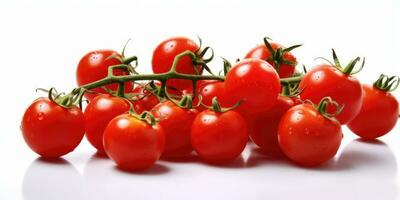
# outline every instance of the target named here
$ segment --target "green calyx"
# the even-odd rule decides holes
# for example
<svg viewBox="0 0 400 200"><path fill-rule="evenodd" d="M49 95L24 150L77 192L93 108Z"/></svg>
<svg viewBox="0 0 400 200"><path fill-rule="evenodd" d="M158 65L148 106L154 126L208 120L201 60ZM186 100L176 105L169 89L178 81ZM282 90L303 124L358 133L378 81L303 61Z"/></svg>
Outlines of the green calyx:
<svg viewBox="0 0 400 200"><path fill-rule="evenodd" d="M132 116L137 118L138 119L142 121L144 121L152 126L156 124L158 121L154 116L153 114L148 111L144 111L143 113L139 115L135 114L131 114Z"/></svg>
<svg viewBox="0 0 400 200"><path fill-rule="evenodd" d="M40 88L36 89L36 91L43 91L47 93L48 93L48 98L53 102L64 108L68 109L78 105L82 110L82 100L83 96L86 91L86 89L82 88L77 88L73 89L70 93L66 94L62 92L63 93L58 93L56 89L53 87L48 90Z"/></svg>
<svg viewBox="0 0 400 200"><path fill-rule="evenodd" d="M226 59L222 57L221 57L223 61L223 72L224 76L226 76L232 67L232 64ZM221 75L221 71L220 74L218 75Z"/></svg>
<svg viewBox="0 0 400 200"><path fill-rule="evenodd" d="M266 60L274 63L274 67L278 70L282 64L293 66L297 66L297 62L295 62L288 60L284 58L284 54L285 54L297 48L302 46L302 44L294 45L287 48L278 48L275 50L269 42L270 38L265 36L263 40L265 45L270 52L271 53L271 57L270 57Z"/></svg>
<svg viewBox="0 0 400 200"><path fill-rule="evenodd" d="M323 98L322 98L317 106L314 105L314 106L319 113L326 118L332 120L336 120L335 117L341 113L344 107L343 105L340 105L330 97L325 97ZM334 106L336 111L333 113L328 113L327 110L328 105Z"/></svg>
<svg viewBox="0 0 400 200"><path fill-rule="evenodd" d="M373 84L374 87L382 91L389 92L391 92L397 89L400 83L400 78L397 76L392 76L390 77L386 75L382 74L381 74L379 78Z"/></svg>
<svg viewBox="0 0 400 200"><path fill-rule="evenodd" d="M179 102L174 102L177 106L185 109L191 109L195 107L197 107L201 105L200 103L202 99L201 100L201 96L199 96L199 103L197 105L193 105L193 96L191 95L183 95L183 96Z"/></svg>
<svg viewBox="0 0 400 200"><path fill-rule="evenodd" d="M125 55L125 51L128 44L131 39L128 39L128 40L125 44L122 50L121 55L121 56L114 54L110 56L107 58L105 59L114 59L118 60L121 64L126 66L125 69L129 74L138 74L137 70L136 72L136 68L138 65L138 60L137 56L133 56L127 57ZM130 63L135 62L135 64L133 65Z"/></svg>
<svg viewBox="0 0 400 200"><path fill-rule="evenodd" d="M219 102L217 97L213 97L212 101L212 105L211 107L203 104L202 105L207 108L216 112L220 112L221 113L229 111L234 109L238 107L241 103L241 101L239 101L236 103L231 107L225 108L221 107L220 103Z"/></svg>
<svg viewBox="0 0 400 200"><path fill-rule="evenodd" d="M300 95L301 91L299 86L299 83L291 83L293 84L287 83L283 83L281 84L282 86L281 95L288 97L295 97L299 95Z"/></svg>
<svg viewBox="0 0 400 200"><path fill-rule="evenodd" d="M345 74L349 75L353 75L359 73L363 68L365 64L365 58L362 59L362 62L359 68L355 70L355 65L356 67L357 63L361 61L361 59L362 58L358 57L352 60L344 67L341 64L338 58L334 49L332 49L332 54L334 63L333 63L327 59L321 57L315 58L317 59L321 59L326 61L331 65L335 67Z"/></svg>
<svg viewBox="0 0 400 200"><path fill-rule="evenodd" d="M198 36L197 35L199 42L199 48L194 52L195 56L192 58L192 62L195 68L196 74L201 74L201 70L199 69L204 69L209 73L212 75L214 75L212 71L210 69L207 64L208 63L213 60L214 56L214 51L211 47L207 46L203 49L202 48L202 39ZM212 52L209 54L211 54L208 58L204 58L208 51ZM196 67L199 66L200 66L200 68Z"/></svg>

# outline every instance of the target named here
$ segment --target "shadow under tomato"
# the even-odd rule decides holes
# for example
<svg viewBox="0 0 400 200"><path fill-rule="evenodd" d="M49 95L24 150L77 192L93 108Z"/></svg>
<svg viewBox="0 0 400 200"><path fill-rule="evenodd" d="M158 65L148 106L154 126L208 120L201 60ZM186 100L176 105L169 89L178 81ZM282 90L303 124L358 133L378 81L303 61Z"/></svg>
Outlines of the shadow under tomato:
<svg viewBox="0 0 400 200"><path fill-rule="evenodd" d="M192 153L185 156L179 157L161 157L161 160L168 162L179 163L195 163L200 162L200 158L194 153Z"/></svg>
<svg viewBox="0 0 400 200"><path fill-rule="evenodd" d="M137 171L130 171L122 169L117 166L114 167L114 169L120 172L128 174L137 175L160 175L165 174L169 172L170 172L170 168L169 168L166 166L159 164L155 164L148 169Z"/></svg>
<svg viewBox="0 0 400 200"><path fill-rule="evenodd" d="M357 139L353 140L359 142L364 143L376 145L380 145L387 146L385 145L387 144L382 141L378 139L366 140L368 139L359 138Z"/></svg>
<svg viewBox="0 0 400 200"><path fill-rule="evenodd" d="M242 155L241 155L234 160L230 162L220 163L215 163L211 162L201 161L201 165L202 164L213 167L222 168L229 168L234 169L247 168L246 163Z"/></svg>
<svg viewBox="0 0 400 200"><path fill-rule="evenodd" d="M62 158L51 158L39 157L33 162L36 163L43 163L59 165L70 165L70 163L64 159Z"/></svg>
<svg viewBox="0 0 400 200"><path fill-rule="evenodd" d="M275 165L279 165L283 164L290 163L286 158L284 154L280 153L267 153L263 151L259 148L257 147L253 147L250 151L250 153L249 158L248 158L246 163L248 167L256 167L260 166L273 164Z"/></svg>
<svg viewBox="0 0 400 200"><path fill-rule="evenodd" d="M24 176L22 186L22 191L24 200L45 199L82 199L84 191L83 190L83 182L82 178L80 174L77 170L71 163L66 160L62 158L54 158L52 159L39 157L33 161L27 169Z"/></svg>
<svg viewBox="0 0 400 200"><path fill-rule="evenodd" d="M397 167L396 160L392 151L384 142L376 139L374 140L370 140L356 139L351 142L345 147L343 151L339 157L335 168L340 169L354 169L366 167L371 166L375 166L388 167L392 171L396 171Z"/></svg>
<svg viewBox="0 0 400 200"><path fill-rule="evenodd" d="M107 156L108 155L102 152L97 151L97 152L92 155L90 159L95 159L93 158L102 159L109 159L109 157Z"/></svg>
<svg viewBox="0 0 400 200"><path fill-rule="evenodd" d="M334 158L323 164L315 167L307 168L309 167L298 166L305 169L313 170L328 171L351 171L357 170L364 167L371 166L378 166L383 165L387 166L396 165L395 159L393 153L387 145L383 142L377 139L373 140L355 139L346 146L338 157Z"/></svg>

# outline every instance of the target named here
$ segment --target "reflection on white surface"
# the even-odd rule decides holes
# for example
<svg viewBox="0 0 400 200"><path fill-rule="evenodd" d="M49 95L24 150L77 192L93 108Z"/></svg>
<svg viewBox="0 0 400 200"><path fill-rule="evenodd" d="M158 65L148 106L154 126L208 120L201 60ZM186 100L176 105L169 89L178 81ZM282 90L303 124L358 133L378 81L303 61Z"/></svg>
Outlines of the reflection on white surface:
<svg viewBox="0 0 400 200"><path fill-rule="evenodd" d="M397 165L394 154L386 144L377 140L373 142L365 142L361 140L355 140L346 146L338 161L337 166L341 168L349 170L345 177L341 175L341 181L336 184L343 184L342 192L349 195L346 196L357 198L364 197L364 199L383 199L387 200L396 199L397 195L396 179L397 171Z"/></svg>
<svg viewBox="0 0 400 200"><path fill-rule="evenodd" d="M147 172L139 173L129 173L118 170L109 159L94 155L89 159L83 169L83 179L71 164L64 160L57 163L49 163L38 159L33 162L26 172L23 185L23 195L25 199L205 199L294 199L306 196L308 200L319 199L329 200L348 199L380 199L391 200L396 199L396 184L395 180L397 167L394 155L388 146L383 142L366 143L355 139L347 145L339 156L325 165L315 169L308 169L297 166L283 158L268 157L261 154L251 144L245 151L242 158L228 166L212 166L200 162L197 157L192 157L179 161L162 161Z"/></svg>
<svg viewBox="0 0 400 200"><path fill-rule="evenodd" d="M24 177L23 182L22 188L23 196L25 200L53 200L82 199L83 195L82 179L78 171L67 161L61 158L53 161L47 161L40 158L34 160L27 170Z"/></svg>

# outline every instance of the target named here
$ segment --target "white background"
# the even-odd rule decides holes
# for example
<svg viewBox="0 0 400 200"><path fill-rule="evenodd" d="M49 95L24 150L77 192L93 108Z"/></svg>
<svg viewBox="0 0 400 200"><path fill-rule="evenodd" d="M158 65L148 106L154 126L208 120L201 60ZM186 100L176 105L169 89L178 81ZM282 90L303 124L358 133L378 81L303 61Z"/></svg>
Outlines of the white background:
<svg viewBox="0 0 400 200"><path fill-rule="evenodd" d="M74 152L64 157L65 163L51 164L40 161L26 146L19 130L19 123L24 110L35 98L43 94L33 92L35 88L53 86L65 91L70 90L75 86L75 70L80 57L88 51L103 48L120 49L127 39L132 38L127 53L139 56L140 72L150 72L150 61L153 48L165 38L177 35L187 36L195 39L198 34L207 45L211 45L216 50L216 58L212 65L215 72L222 68L220 55L232 60L243 57L248 50L262 41L262 37L267 35L276 41L286 45L303 43L304 47L294 51L299 61L309 67L315 64L314 58L319 56L330 57L330 48L335 48L344 62L356 56L365 56L367 60L365 69L357 75L362 82L372 82L381 73L400 75L400 8L400 2L393 0L321 1L313 0L297 1L293 0L275 1L250 0L244 1L192 1L121 1L92 0L82 1L74 0L66 1L44 0L16 1L1 0L0 5L0 79L2 92L0 100L0 199L168 199L172 198L191 199L364 199L399 199L400 181L398 172L400 157L400 124L378 143L369 144L358 141L352 133L344 128L345 136L342 147L334 160L317 169L305 169L294 166L284 160L272 160L261 156L250 145L243 154L243 158L227 167L216 167L202 164L195 159L182 163L161 162L146 174L128 174L116 170L111 161L94 157L94 151L85 140ZM400 89L393 94L399 97Z"/></svg>

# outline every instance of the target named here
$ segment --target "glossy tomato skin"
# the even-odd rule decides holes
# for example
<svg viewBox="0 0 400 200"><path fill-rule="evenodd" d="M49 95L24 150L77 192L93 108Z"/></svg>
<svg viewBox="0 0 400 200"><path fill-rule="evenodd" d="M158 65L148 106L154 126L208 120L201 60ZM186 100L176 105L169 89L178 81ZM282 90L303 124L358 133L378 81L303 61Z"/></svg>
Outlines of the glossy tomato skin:
<svg viewBox="0 0 400 200"><path fill-rule="evenodd" d="M193 123L191 131L191 142L196 152L204 161L217 164L221 164L229 162L239 156L245 147L248 140L248 135L246 123L244 119L240 114L233 110L222 113L209 110L207 110L198 114Z"/></svg>
<svg viewBox="0 0 400 200"><path fill-rule="evenodd" d="M292 98L280 95L277 101L274 106L270 109L266 111L252 116L246 117L247 123L249 130L249 134L251 139L264 153L269 154L278 154L281 152L277 137L278 133L278 129L280 120L287 110L297 104Z"/></svg>
<svg viewBox="0 0 400 200"><path fill-rule="evenodd" d="M144 86L137 84L135 84L135 86L132 92L140 95L136 96L140 99L140 103L142 106L144 110L149 111L156 105L160 102L157 96L153 94L149 91L144 88ZM158 82L154 82L156 86L161 86L161 83Z"/></svg>
<svg viewBox="0 0 400 200"><path fill-rule="evenodd" d="M81 111L78 107L64 108L58 105L49 99L42 97L34 101L27 109L24 114L21 125L21 130L25 141L31 149L42 157L51 158L56 158L64 155L74 150L80 143L84 135L85 130L84 127L84 117Z"/></svg>
<svg viewBox="0 0 400 200"><path fill-rule="evenodd" d="M229 98L230 103L241 101L240 106L236 109L241 113L247 115L268 110L274 105L280 92L280 83L279 76L270 64L265 61L258 59L246 59L233 66L226 76L225 85L225 91Z"/></svg>
<svg viewBox="0 0 400 200"><path fill-rule="evenodd" d="M274 66L277 71L279 75L279 77L283 78L292 77L295 71L295 65L281 64L277 70L275 64L272 60L268 60L271 58L271 53L268 48L263 44L259 44L261 45L258 45L252 49L246 54L245 59L250 58L256 58L267 61L269 63L273 66ZM290 52L287 52L283 54L283 59L286 60L290 61L297 64L297 60L295 56ZM277 43L272 43L273 42L270 43L273 49L276 50L280 48L284 49L285 47Z"/></svg>
<svg viewBox="0 0 400 200"><path fill-rule="evenodd" d="M107 94L102 94L95 97L87 106L84 112L85 120L85 127L86 133L85 135L88 140L100 153L104 154L103 138L103 134L106 127L111 120L115 117L121 114L125 113L129 111L130 107L129 103L125 100L119 97L117 97Z"/></svg>
<svg viewBox="0 0 400 200"><path fill-rule="evenodd" d="M363 84L363 99L361 109L357 116L348 124L349 129L356 134L364 139L372 140L382 136L386 134L395 127L398 119L399 107L398 102L394 96L388 92L383 91L378 89L371 85Z"/></svg>
<svg viewBox="0 0 400 200"><path fill-rule="evenodd" d="M302 104L290 108L283 116L280 122L278 130L278 138L279 144L284 154L291 160L298 164L305 166L314 166L322 164L332 158L336 153L340 145L342 137L342 133L340 123L336 120L327 119L323 116L310 104Z"/></svg>
<svg viewBox="0 0 400 200"><path fill-rule="evenodd" d="M175 158L187 156L189 154L194 150L191 144L190 133L192 124L194 120L198 113L197 109L187 109L181 108L176 105L170 101L165 101L155 106L152 110L152 114L161 121L158 122L163 129L166 137L166 145L162 157L167 158Z"/></svg>
<svg viewBox="0 0 400 200"><path fill-rule="evenodd" d="M203 104L205 101L204 99L207 95L209 99L214 94L216 94L216 91L220 91L218 89L216 90L212 89L215 87L213 86L209 86L213 88L207 88L205 93L203 93L203 89L206 87L210 87L208 86L209 84L213 85L222 81L214 80L200 80L198 81L197 82L196 89L196 93L192 101L193 101L193 105L198 105L199 103L199 97L201 94L202 102ZM191 86L181 91L181 94L177 94L180 95L194 95L193 91L193 87ZM207 108L202 105L199 105L199 106L195 108L200 112L206 110ZM218 97L219 100L221 95L219 94Z"/></svg>
<svg viewBox="0 0 400 200"><path fill-rule="evenodd" d="M110 57L110 56L115 55L122 56L118 52L111 50L99 50L95 51L92 51L83 56L80 61L77 68L76 74L76 78L78 86L80 86L102 79L106 77L108 73L108 68L113 65L121 64L120 60L114 59L106 59ZM134 85L130 82L125 82L125 91L130 92ZM128 72L123 70L114 70L114 75L128 75ZM98 94L85 93L84 97L85 96L89 101L93 99ZM117 90L119 84L110 84L106 86L106 87L112 90ZM104 89L100 88L96 88L92 91L99 93L108 93Z"/></svg>
<svg viewBox="0 0 400 200"><path fill-rule="evenodd" d="M128 114L123 114L112 119L105 129L103 141L106 153L117 165L121 169L129 171L135 171L149 169L160 157L165 145L165 136L162 127L157 124L153 126Z"/></svg>
<svg viewBox="0 0 400 200"><path fill-rule="evenodd" d="M174 60L176 56L183 52L188 51L195 52L199 47L193 40L183 37L173 37L162 42L156 47L153 53L152 62L152 68L154 73L156 74L168 72L170 70ZM192 59L188 56L181 59L178 63L176 68L177 72L188 74L196 74L195 67L201 72L202 70L199 66L194 66L192 63ZM181 90L190 87L192 83L190 80L176 79L172 79L167 81L167 85L176 89Z"/></svg>
<svg viewBox="0 0 400 200"><path fill-rule="evenodd" d="M215 82L209 83L202 86L199 90L198 94L201 95L202 99L202 104L203 104L210 107L212 106L212 98L217 97L221 107L229 107L233 105L234 103L227 98L230 97L225 94L225 86L224 82L217 81ZM207 109L205 106L201 105L200 108L202 111Z"/></svg>
<svg viewBox="0 0 400 200"><path fill-rule="evenodd" d="M342 125L348 123L357 115L361 108L362 100L362 90L360 82L356 78L349 75L345 74L335 67L329 65L323 64L314 67L306 74L300 83L300 88L301 92L300 96L302 100L310 100L317 105L321 99L325 97L330 97L340 105L344 105L343 111L336 117ZM333 107L328 107L328 111L333 110Z"/></svg>

